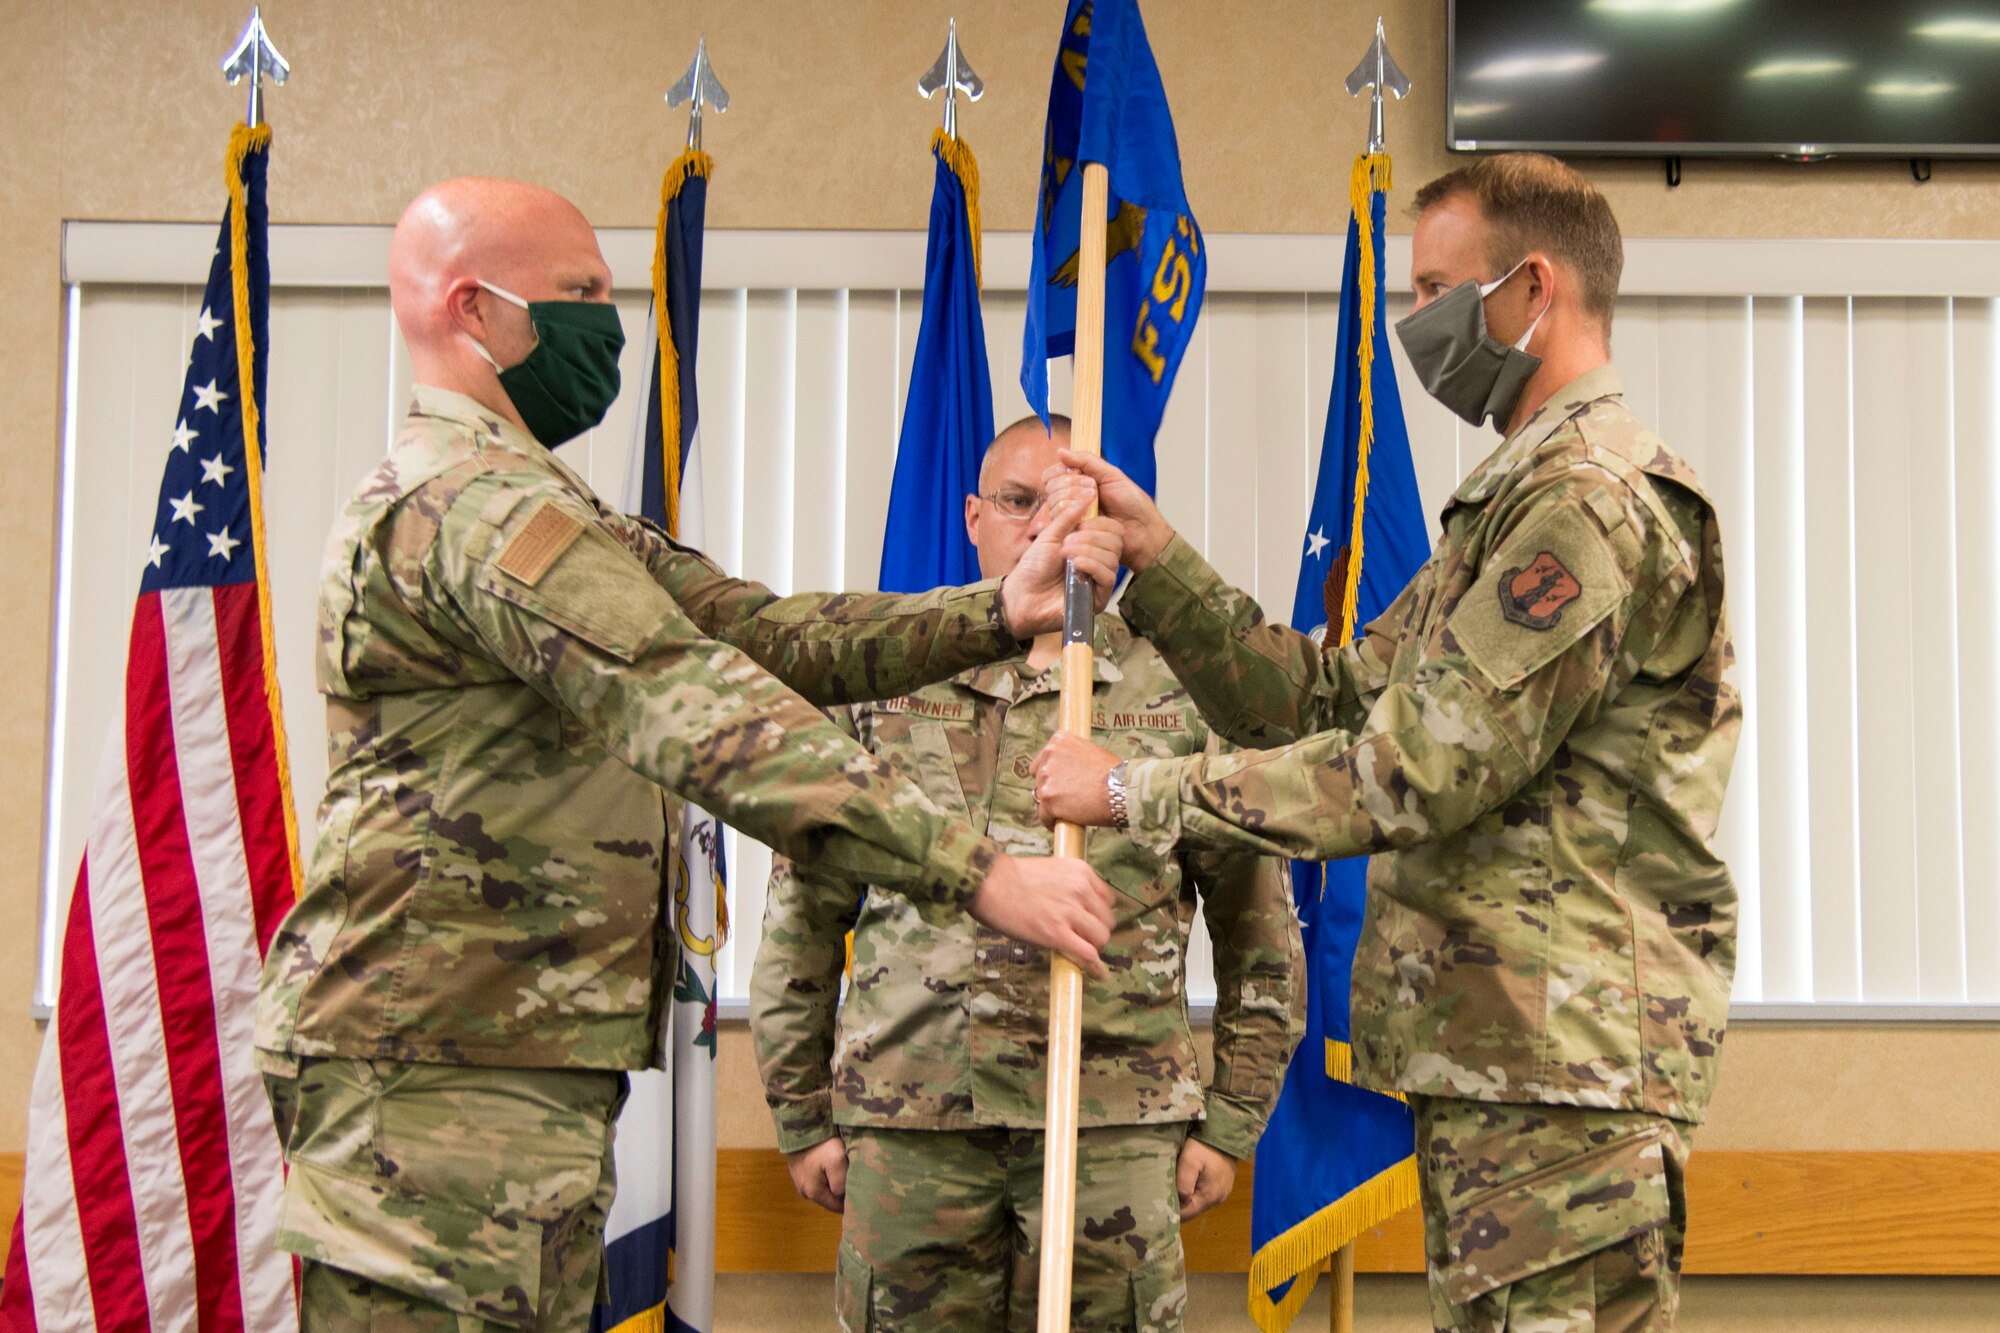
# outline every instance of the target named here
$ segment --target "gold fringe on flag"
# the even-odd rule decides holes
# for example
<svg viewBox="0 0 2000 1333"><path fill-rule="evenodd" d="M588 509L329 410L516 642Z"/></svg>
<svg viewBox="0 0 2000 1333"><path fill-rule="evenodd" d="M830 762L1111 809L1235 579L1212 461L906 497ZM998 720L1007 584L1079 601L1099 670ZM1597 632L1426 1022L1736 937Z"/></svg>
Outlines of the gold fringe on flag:
<svg viewBox="0 0 2000 1333"><path fill-rule="evenodd" d="M663 178L652 275L652 288L658 341L661 388L661 429L667 529L670 536L678 537L681 474L678 357L666 296L666 224L670 204L691 177L709 178L713 160L704 151L688 148L670 165Z"/></svg>
<svg viewBox="0 0 2000 1333"><path fill-rule="evenodd" d="M1402 1160L1266 1244L1253 1255L1248 1280L1249 1314L1262 1333L1284 1333L1313 1293L1324 1261L1367 1229L1418 1202L1418 1175L1414 1156ZM1271 1301L1269 1291L1289 1278L1292 1284L1281 1301Z"/></svg>
<svg viewBox="0 0 2000 1333"><path fill-rule="evenodd" d="M226 156L226 176L229 204L233 312L241 413L264 670L264 690L270 716L292 891L295 899L302 893L302 870L298 847L298 831L275 650L262 490L262 456L259 447L260 414L255 392L255 346L249 305L247 201L242 172L247 155L268 150L272 135L268 124L252 128L240 122L231 133Z"/></svg>
<svg viewBox="0 0 2000 1333"><path fill-rule="evenodd" d="M616 1325L608 1333L666 1333L666 1305L662 1303L641 1312Z"/></svg>
<svg viewBox="0 0 2000 1333"><path fill-rule="evenodd" d="M968 144L939 128L933 132L932 150L958 177L966 200L968 225L973 251L976 284L983 290L982 228L979 201L979 177L976 159Z"/></svg>
<svg viewBox="0 0 2000 1333"><path fill-rule="evenodd" d="M1370 456L1375 433L1372 379L1376 293L1380 264L1373 239L1371 193L1391 189L1391 160L1388 154L1362 154L1357 157L1350 177L1350 203L1357 226L1359 249L1358 289L1361 333L1358 340L1359 382L1359 424L1356 455L1357 461L1346 585L1342 595L1339 645L1350 643L1357 626L1359 582L1364 553L1364 508L1368 489Z"/></svg>
<svg viewBox="0 0 2000 1333"><path fill-rule="evenodd" d="M1328 1037L1325 1041L1325 1069L1328 1079L1352 1085L1352 1052L1350 1044ZM1407 1105L1407 1098L1403 1093L1367 1087L1366 1091Z"/></svg>

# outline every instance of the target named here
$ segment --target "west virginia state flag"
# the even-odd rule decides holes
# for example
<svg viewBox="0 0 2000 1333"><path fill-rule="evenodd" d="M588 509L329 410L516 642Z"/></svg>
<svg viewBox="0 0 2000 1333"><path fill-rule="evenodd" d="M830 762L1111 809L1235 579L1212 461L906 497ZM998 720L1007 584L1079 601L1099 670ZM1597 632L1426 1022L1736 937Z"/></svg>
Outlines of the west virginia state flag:
<svg viewBox="0 0 2000 1333"><path fill-rule="evenodd" d="M609 1301L593 1310L592 1333L710 1333L713 1327L716 1168L715 951L726 932L722 828L712 815L690 804L668 836L669 911L679 944L660 1068L633 1073L614 1142L618 1192L607 1221L605 1262ZM702 534L695 361L709 157L689 149L666 172L656 241L649 400L637 426L623 504L683 540L699 546Z"/></svg>
<svg viewBox="0 0 2000 1333"><path fill-rule="evenodd" d="M1102 445L1105 457L1150 492L1156 487L1153 444L1178 366L1191 339L1205 288L1205 248L1182 183L1178 148L1167 100L1135 0L1071 0L1064 23L1049 103L1038 217L1029 282L1021 383L1029 404L1047 419L1047 359L1074 352L1084 162L1103 163L1109 176Z"/></svg>
<svg viewBox="0 0 2000 1333"><path fill-rule="evenodd" d="M1365 895L1366 859L1293 865L1309 973L1308 1025L1257 1153L1253 1180L1250 1315L1266 1333L1286 1329L1310 1294L1322 1261L1365 1230L1417 1201L1412 1119L1401 1099L1354 1087L1350 1078L1349 986ZM1334 381L1292 620L1294 627L1342 644L1392 602L1429 555L1428 540L1388 345L1383 303L1383 220L1390 170L1387 155L1362 156L1354 166Z"/></svg>
<svg viewBox="0 0 2000 1333"><path fill-rule="evenodd" d="M978 581L977 557L962 520L964 496L976 493L981 457L994 432L994 416L980 298L980 232L977 163L968 145L939 129L933 137L936 171L930 217L923 308L901 428L883 550L879 587L888 592L915 592Z"/></svg>

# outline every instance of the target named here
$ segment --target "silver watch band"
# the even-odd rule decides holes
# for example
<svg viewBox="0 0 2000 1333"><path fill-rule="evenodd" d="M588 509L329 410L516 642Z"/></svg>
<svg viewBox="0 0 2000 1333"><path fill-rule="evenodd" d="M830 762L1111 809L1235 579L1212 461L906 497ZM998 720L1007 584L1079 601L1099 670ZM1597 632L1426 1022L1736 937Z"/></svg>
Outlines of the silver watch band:
<svg viewBox="0 0 2000 1333"><path fill-rule="evenodd" d="M1113 828L1123 831L1129 828L1128 790L1126 785L1127 765L1122 762L1113 767L1107 774L1107 792Z"/></svg>

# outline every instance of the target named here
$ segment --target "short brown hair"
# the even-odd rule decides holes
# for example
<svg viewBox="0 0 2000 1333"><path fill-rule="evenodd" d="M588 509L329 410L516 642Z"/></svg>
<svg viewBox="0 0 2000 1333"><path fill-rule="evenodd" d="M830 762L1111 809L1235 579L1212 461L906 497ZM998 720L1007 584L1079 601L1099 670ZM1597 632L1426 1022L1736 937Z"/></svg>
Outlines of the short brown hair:
<svg viewBox="0 0 2000 1333"><path fill-rule="evenodd" d="M1449 198L1462 195L1472 199L1491 228L1488 258L1496 277L1518 264L1527 254L1540 250L1570 265L1580 279L1584 309L1602 319L1608 334L1623 265L1622 236L1609 204L1587 178L1563 162L1539 153L1510 153L1483 158L1428 182L1415 195L1414 212L1419 215Z"/></svg>

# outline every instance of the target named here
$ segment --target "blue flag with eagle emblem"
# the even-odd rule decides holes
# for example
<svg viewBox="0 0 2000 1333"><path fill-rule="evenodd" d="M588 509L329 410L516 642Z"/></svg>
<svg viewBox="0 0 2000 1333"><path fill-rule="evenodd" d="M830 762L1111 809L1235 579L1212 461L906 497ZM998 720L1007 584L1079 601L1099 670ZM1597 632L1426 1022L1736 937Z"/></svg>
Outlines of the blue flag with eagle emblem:
<svg viewBox="0 0 2000 1333"><path fill-rule="evenodd" d="M1401 1099L1354 1086L1350 1080L1350 981L1365 899L1367 859L1293 864L1293 880L1309 974L1307 1027L1254 1157L1249 1313L1264 1333L1279 1333L1297 1316L1327 1257L1368 1229L1417 1201L1412 1116ZM1292 627L1340 646L1390 605L1429 556L1429 543L1387 338L1382 257L1389 158L1363 154L1354 164L1333 383L1292 617Z"/></svg>
<svg viewBox="0 0 2000 1333"><path fill-rule="evenodd" d="M1155 488L1154 440L1180 363L1192 337L1205 289L1206 251L1182 183L1178 147L1165 91L1134 0L1071 0L1065 17L1049 102L1038 216L1028 288L1021 385L1030 405L1047 421L1048 358L1073 354L1079 269L1083 163L1100 162L1108 168L1104 371L1102 448L1105 457L1151 493Z"/></svg>

